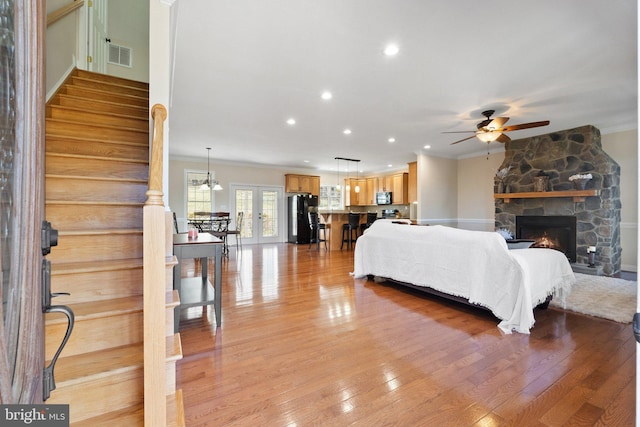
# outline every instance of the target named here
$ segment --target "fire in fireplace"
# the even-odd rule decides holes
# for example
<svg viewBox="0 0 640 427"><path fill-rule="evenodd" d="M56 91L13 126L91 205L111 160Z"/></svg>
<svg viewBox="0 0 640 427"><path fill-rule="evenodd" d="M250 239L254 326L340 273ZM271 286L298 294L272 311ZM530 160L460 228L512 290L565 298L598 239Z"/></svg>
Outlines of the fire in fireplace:
<svg viewBox="0 0 640 427"><path fill-rule="evenodd" d="M551 248L563 252L567 257L570 262L576 263L576 216L516 216L516 239L524 239L535 240L535 242L531 247Z"/></svg>

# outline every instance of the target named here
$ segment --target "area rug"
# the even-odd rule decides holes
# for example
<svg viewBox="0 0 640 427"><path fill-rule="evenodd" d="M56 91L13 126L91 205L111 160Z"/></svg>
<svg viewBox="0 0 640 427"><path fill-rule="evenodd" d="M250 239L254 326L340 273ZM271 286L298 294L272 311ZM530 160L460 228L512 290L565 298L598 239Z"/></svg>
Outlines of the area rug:
<svg viewBox="0 0 640 427"><path fill-rule="evenodd" d="M571 291L566 299L566 304L564 308L559 298L551 300L551 306L593 316L607 319L622 323L630 323L636 310L637 282L615 278L574 273L577 281L572 287Z"/></svg>

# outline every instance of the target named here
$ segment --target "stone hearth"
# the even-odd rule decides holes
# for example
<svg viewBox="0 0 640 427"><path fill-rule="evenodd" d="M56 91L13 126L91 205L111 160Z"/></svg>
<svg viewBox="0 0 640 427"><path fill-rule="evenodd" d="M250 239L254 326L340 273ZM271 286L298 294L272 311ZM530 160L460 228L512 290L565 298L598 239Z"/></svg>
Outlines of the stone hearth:
<svg viewBox="0 0 640 427"><path fill-rule="evenodd" d="M594 178L587 183L586 189L600 190L599 196L586 197L583 201L575 201L570 197L546 198L511 198L507 203L502 199L495 199L495 227L509 229L515 236L515 217L519 215L558 215L577 216L577 264L587 264L587 247L596 246L596 264L601 265L604 274L611 276L620 274L621 265L620 226L621 212L620 189L620 167L611 157L602 150L600 132L597 128L589 125L573 129L512 141L506 143L505 159L500 168L512 167L506 182L511 193L534 192L534 178L542 171L549 176L547 191L560 191L573 190L573 184L568 178L573 175L590 173Z"/></svg>

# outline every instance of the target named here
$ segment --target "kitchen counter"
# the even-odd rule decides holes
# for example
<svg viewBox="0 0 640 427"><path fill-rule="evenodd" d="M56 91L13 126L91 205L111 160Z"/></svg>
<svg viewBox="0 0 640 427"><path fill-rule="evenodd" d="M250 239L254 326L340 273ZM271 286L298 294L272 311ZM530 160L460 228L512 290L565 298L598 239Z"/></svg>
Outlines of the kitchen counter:
<svg viewBox="0 0 640 427"><path fill-rule="evenodd" d="M343 225L348 223L348 218L350 211L319 211L321 222L327 224L327 237L329 250L339 250L342 243L342 229ZM367 212L352 212L360 214L360 224L366 223ZM379 214L378 218L383 218ZM360 233L360 227L357 232ZM344 250L346 250L346 246L345 244Z"/></svg>

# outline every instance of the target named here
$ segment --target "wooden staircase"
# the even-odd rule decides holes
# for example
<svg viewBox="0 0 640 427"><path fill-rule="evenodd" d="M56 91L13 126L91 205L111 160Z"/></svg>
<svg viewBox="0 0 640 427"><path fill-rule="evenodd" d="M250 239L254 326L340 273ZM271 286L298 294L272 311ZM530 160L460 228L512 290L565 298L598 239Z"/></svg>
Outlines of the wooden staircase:
<svg viewBox="0 0 640 427"><path fill-rule="evenodd" d="M148 84L78 70L74 70L47 105L45 178L46 218L59 232L59 243L48 257L52 264L52 293L70 292L53 299L52 304L70 306L75 314L75 328L54 370L56 387L47 403L70 404L71 426L144 426L144 367L154 365L145 363L143 347L143 211L149 179L149 107ZM179 301L171 289L171 271L173 267L170 244L166 243L166 283L160 284L166 291L166 325L157 325L166 336L166 374L160 376L166 383L167 425L184 426L181 392L175 390L175 363L182 357L179 334L173 334L173 308ZM54 356L67 327L66 317L55 312L45 316L45 345L47 362ZM171 234L171 220L167 218L166 227Z"/></svg>

